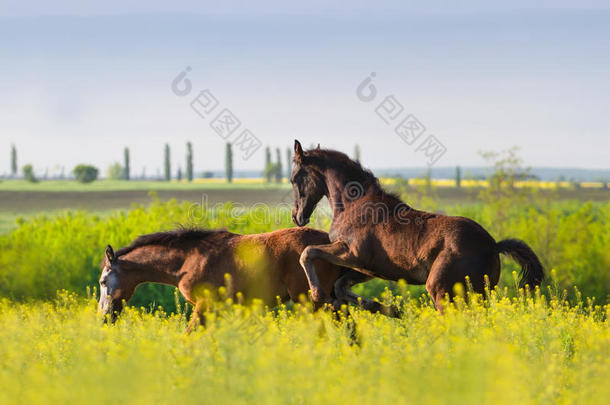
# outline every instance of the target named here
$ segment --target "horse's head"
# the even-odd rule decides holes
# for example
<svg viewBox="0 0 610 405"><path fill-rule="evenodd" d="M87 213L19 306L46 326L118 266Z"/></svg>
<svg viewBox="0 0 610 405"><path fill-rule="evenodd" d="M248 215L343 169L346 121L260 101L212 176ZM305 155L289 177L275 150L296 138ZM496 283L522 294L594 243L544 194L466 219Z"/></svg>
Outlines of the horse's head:
<svg viewBox="0 0 610 405"><path fill-rule="evenodd" d="M308 223L311 215L317 204L325 194L326 186L323 174L321 170L303 150L298 140L295 140L294 153L294 162L292 174L290 180L293 186L294 194L294 205L292 211L292 218L295 224L302 227Z"/></svg>
<svg viewBox="0 0 610 405"><path fill-rule="evenodd" d="M123 300L127 301L132 295L134 290L133 286L129 285L125 272L121 270L119 262L112 247L108 245L105 252L105 257L102 263L102 272L99 281L100 287L99 310L104 316L105 322L107 322L109 317L113 324L123 308Z"/></svg>

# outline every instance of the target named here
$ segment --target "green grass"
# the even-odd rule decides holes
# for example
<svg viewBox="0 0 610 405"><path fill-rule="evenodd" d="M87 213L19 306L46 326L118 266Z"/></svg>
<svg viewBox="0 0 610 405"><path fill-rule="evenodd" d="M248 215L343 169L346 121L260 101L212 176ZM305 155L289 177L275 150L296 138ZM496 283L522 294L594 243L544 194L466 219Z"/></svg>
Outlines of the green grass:
<svg viewBox="0 0 610 405"><path fill-rule="evenodd" d="M16 228L17 226L16 220L19 214L11 212L0 212L0 235L7 233Z"/></svg>
<svg viewBox="0 0 610 405"><path fill-rule="evenodd" d="M8 212L0 211L0 235L8 233L15 229L19 226L18 220L22 219L25 221L31 220L36 217L45 216L55 216L61 213L58 211L52 211L30 212L26 213L16 212Z"/></svg>
<svg viewBox="0 0 610 405"><path fill-rule="evenodd" d="M66 210L58 210L56 211L23 212L8 212L0 211L0 235L9 233L19 227L20 224L24 222L31 221L36 218L50 218L59 216L68 211ZM93 215L103 218L108 216L116 212L116 211L88 211Z"/></svg>
<svg viewBox="0 0 610 405"><path fill-rule="evenodd" d="M231 204L204 210L187 201L180 203L174 201L164 202L157 200L149 206L105 213L93 213L85 211L65 211L55 216L32 216L11 232L0 236L0 295L21 299L45 299L54 296L56 289L66 289L83 294L87 286L97 285L100 269L99 265L105 246L110 243L116 248L127 245L136 237L142 234L172 229L180 225L189 225L207 228L226 228L231 231L245 234L260 233L293 226L289 209L270 209L261 208L240 210ZM531 203L501 207L478 205L447 207L447 213L473 218L485 227L497 240L511 237L523 239L538 255L547 270L555 269L562 289L577 285L585 295L596 297L597 301L604 303L610 301L610 234L606 231L610 225L610 203L583 203L565 201L553 203ZM152 302L172 308L174 298L159 286L147 284L138 290L132 300L137 305L147 306ZM519 269L517 264L504 257L501 284L511 287L515 285L511 272ZM311 227L328 230L331 218L316 214L311 221ZM376 279L373 286L359 287L356 291L376 296L385 284Z"/></svg>
<svg viewBox="0 0 610 405"><path fill-rule="evenodd" d="M280 185L272 183L271 184L247 182L239 182L229 183L213 181L191 182L184 182L172 181L168 182L162 181L132 181L110 180L100 180L85 184L71 180L56 180L42 181L35 183L28 182L24 180L5 180L0 183L0 191L77 191L81 192L102 191L149 190L189 190L212 189L253 189L258 190L268 188L274 189L283 188L289 189L290 185L286 183Z"/></svg>

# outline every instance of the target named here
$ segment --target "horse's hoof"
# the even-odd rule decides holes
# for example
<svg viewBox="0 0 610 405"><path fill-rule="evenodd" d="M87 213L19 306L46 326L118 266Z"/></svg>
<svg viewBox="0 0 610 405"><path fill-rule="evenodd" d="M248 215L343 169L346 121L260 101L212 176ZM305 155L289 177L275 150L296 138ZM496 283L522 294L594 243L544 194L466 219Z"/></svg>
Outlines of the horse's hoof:
<svg viewBox="0 0 610 405"><path fill-rule="evenodd" d="M347 305L347 302L343 300L336 299L332 301L332 307L334 311L340 311L344 305Z"/></svg>
<svg viewBox="0 0 610 405"><path fill-rule="evenodd" d="M328 299L324 299L320 301L313 301L313 305L314 311L317 311L321 309L333 309L334 307L334 303L332 300Z"/></svg>
<svg viewBox="0 0 610 405"><path fill-rule="evenodd" d="M315 302L314 300L313 305L314 312L315 311L317 311L321 309L325 309L328 305L332 305L330 303L326 302Z"/></svg>

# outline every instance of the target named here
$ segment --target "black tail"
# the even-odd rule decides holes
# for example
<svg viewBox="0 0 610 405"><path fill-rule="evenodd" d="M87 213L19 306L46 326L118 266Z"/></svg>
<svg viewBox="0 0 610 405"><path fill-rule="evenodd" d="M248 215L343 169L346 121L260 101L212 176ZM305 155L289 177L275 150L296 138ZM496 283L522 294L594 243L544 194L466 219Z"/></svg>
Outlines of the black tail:
<svg viewBox="0 0 610 405"><path fill-rule="evenodd" d="M506 254L518 262L522 269L519 286L524 287L526 283L531 287L539 285L545 277L543 267L539 259L530 247L523 241L516 239L506 239L496 243L496 252Z"/></svg>

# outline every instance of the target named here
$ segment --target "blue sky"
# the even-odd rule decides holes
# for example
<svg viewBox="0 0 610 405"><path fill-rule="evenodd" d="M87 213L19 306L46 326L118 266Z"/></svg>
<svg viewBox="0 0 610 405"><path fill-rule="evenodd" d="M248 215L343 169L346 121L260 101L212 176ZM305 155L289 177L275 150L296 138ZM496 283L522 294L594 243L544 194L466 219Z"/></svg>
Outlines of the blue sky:
<svg viewBox="0 0 610 405"><path fill-rule="evenodd" d="M114 161L121 161L123 146L131 147L133 171L152 174L161 167L163 144L169 142L176 165L183 161L186 141L194 143L197 171L223 168L223 141L188 105L199 90L210 89L222 106L229 109L266 145L288 147L296 137L308 145L313 143L350 152L359 143L365 166L382 168L426 165L426 156L405 143L373 111L381 98L392 94L404 107L404 113L414 114L448 150L435 165L482 165L478 150L498 150L517 145L528 165L608 168L610 139L610 8L601 2L514 2L497 6L483 1L445 2L355 2L348 8L341 3L309 2L303 6L280 2L115 2L27 2L0 2L0 149L0 174L9 169L8 146L15 142L20 152L20 164L32 163L40 170L70 169L79 162L90 162L104 170ZM365 104L356 97L356 86L373 71L380 98ZM187 65L194 92L183 98L172 93L170 83ZM236 169L259 169L265 156L261 150L246 161L236 158Z"/></svg>

